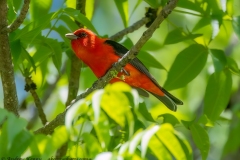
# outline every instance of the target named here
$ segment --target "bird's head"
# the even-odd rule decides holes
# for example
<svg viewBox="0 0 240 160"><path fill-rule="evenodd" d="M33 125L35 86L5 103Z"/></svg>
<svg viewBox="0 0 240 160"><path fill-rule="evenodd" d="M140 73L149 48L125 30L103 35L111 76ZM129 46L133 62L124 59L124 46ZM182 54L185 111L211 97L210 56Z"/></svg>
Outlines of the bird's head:
<svg viewBox="0 0 240 160"><path fill-rule="evenodd" d="M94 33L91 31L87 29L83 28L79 29L72 33L68 33L64 36L70 39L73 46L75 45L80 46L78 45L85 47L89 47L94 48L95 46L96 37L95 33Z"/></svg>

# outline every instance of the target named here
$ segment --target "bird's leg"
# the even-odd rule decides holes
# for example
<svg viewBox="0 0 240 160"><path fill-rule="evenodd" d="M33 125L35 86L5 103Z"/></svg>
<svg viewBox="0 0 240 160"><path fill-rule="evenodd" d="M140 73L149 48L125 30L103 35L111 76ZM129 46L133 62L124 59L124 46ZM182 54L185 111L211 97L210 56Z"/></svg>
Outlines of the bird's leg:
<svg viewBox="0 0 240 160"><path fill-rule="evenodd" d="M125 73L125 75L130 76L130 73L128 72L123 68L121 70L122 73Z"/></svg>

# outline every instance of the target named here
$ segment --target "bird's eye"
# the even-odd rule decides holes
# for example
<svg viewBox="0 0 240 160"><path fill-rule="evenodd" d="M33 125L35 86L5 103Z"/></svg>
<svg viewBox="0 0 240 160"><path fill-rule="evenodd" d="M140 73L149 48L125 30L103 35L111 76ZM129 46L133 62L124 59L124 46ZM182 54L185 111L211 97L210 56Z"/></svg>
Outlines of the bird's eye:
<svg viewBox="0 0 240 160"><path fill-rule="evenodd" d="M80 32L77 36L80 38L83 38L87 36L88 35L84 32Z"/></svg>

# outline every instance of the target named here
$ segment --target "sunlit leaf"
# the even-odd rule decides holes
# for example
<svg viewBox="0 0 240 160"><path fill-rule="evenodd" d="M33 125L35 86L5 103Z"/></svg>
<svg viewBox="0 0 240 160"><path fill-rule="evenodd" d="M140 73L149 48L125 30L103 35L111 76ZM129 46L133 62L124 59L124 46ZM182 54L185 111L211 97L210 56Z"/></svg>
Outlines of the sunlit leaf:
<svg viewBox="0 0 240 160"><path fill-rule="evenodd" d="M166 147L173 156L177 159L186 159L186 156L177 138L174 134L172 125L166 123L162 125L159 131L157 132L157 136Z"/></svg>
<svg viewBox="0 0 240 160"><path fill-rule="evenodd" d="M130 87L124 83L120 82L121 83L115 83L106 87L105 86L105 91L103 95L102 96L101 105L103 109L107 114L110 117L116 122L123 127L125 126L127 121L132 123L131 121L133 120L131 115L129 105L129 101L127 97L124 93L120 92L121 91L130 89Z"/></svg>
<svg viewBox="0 0 240 160"><path fill-rule="evenodd" d="M150 141L149 143L149 147L150 149L153 153L158 159L167 160L172 160L172 157L168 150L163 144L159 138L155 135L153 136L152 136Z"/></svg>
<svg viewBox="0 0 240 160"><path fill-rule="evenodd" d="M186 156L186 159L189 160L193 160L193 154L192 147L189 143L188 139L185 137L184 136L184 135L179 132L175 132L176 137L177 137L180 144Z"/></svg>
<svg viewBox="0 0 240 160"><path fill-rule="evenodd" d="M43 14L41 13L45 13L45 14L49 12L47 11L49 11L53 1L51 0L43 0L45 1L39 0L35 0L30 3L30 7L28 8L30 8L31 18L33 20L41 18L38 16L41 15Z"/></svg>
<svg viewBox="0 0 240 160"><path fill-rule="evenodd" d="M92 19L94 10L94 2L96 1L92 0L87 0L86 3L85 12L86 10L86 16L90 21Z"/></svg>

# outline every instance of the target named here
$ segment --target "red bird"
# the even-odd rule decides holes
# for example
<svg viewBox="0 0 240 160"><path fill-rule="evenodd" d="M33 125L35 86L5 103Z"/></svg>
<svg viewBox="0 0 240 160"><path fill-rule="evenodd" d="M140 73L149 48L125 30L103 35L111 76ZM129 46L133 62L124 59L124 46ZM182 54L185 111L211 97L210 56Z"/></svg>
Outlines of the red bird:
<svg viewBox="0 0 240 160"><path fill-rule="evenodd" d="M118 59L128 52L126 48L120 44L114 41L96 36L93 32L87 29L77 29L74 33L65 34L67 38L71 39L71 44L74 51L77 57L83 61L87 66L89 66L96 76L99 78L105 75L106 72L111 68L114 63L118 61ZM109 83L113 83L118 81L122 81L128 84L133 87L142 89L147 91L153 95L166 105L170 110L174 111L178 110L176 105L181 105L184 103L172 95L159 85L155 79L151 75L148 70L144 65L138 58L135 58L128 63L123 69L123 71L118 73L117 77L112 79Z"/></svg>

